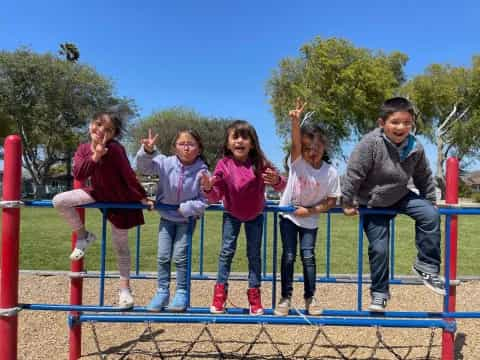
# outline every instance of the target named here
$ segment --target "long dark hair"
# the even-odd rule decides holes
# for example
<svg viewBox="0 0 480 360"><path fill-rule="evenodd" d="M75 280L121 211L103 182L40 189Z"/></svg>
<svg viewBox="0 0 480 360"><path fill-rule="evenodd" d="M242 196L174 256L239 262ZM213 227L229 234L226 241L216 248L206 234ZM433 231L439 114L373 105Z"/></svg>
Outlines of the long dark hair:
<svg viewBox="0 0 480 360"><path fill-rule="evenodd" d="M300 133L301 131L301 137L307 136L312 142L316 139L322 143L324 147L324 153L323 151L322 161L327 162L325 163L331 164L331 160L328 154L329 142L327 137L323 129L319 125L307 123L301 126ZM286 171L288 172L289 170L288 160L291 154L289 150L284 159L283 164Z"/></svg>
<svg viewBox="0 0 480 360"><path fill-rule="evenodd" d="M252 144L252 148L248 154L249 158L253 165L257 174L257 175L266 167L271 166L271 164L266 157L261 149L259 140L256 131L252 125L246 121L242 120L236 120L228 126L226 130L226 134L225 141L223 147L223 156L233 156L232 152L228 149L228 139L230 134L233 133L233 136L236 137L249 138Z"/></svg>
<svg viewBox="0 0 480 360"><path fill-rule="evenodd" d="M114 127L114 134L113 138L119 140L122 138L126 131L125 127L126 119L116 112L114 111L99 111L92 116L92 122L98 119L100 119L106 116L109 118L112 123Z"/></svg>
<svg viewBox="0 0 480 360"><path fill-rule="evenodd" d="M199 147L199 153L198 158L200 158L207 166L208 167L209 166L207 161L203 154L204 148L202 140L198 132L195 130L191 128L185 128L177 131L177 133L172 142L172 149L175 149L176 143L178 139L182 133L186 133L193 137L197 143Z"/></svg>
<svg viewBox="0 0 480 360"><path fill-rule="evenodd" d="M330 158L328 154L329 142L327 137L323 129L319 125L315 124L306 124L301 127L301 137L307 137L313 141L316 139L321 142L324 147L324 152L322 158L322 160L330 164L331 162Z"/></svg>

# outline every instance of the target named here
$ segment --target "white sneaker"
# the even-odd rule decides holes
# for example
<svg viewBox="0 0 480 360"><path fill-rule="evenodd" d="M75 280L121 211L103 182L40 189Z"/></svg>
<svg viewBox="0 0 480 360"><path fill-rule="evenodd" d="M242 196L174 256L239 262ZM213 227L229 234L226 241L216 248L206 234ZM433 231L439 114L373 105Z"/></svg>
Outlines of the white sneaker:
<svg viewBox="0 0 480 360"><path fill-rule="evenodd" d="M92 233L87 231L87 235L83 238L81 239L77 239L76 245L70 256L70 259L74 261L79 260L83 258L85 254L85 250L94 242L96 241L96 236Z"/></svg>
<svg viewBox="0 0 480 360"><path fill-rule="evenodd" d="M134 306L134 301L133 297L129 288L125 288L127 289L120 289L119 294L119 307L125 309L130 308Z"/></svg>
<svg viewBox="0 0 480 360"><path fill-rule="evenodd" d="M274 310L274 314L278 316L287 316L291 307L291 299L289 298L281 298L278 304Z"/></svg>
<svg viewBox="0 0 480 360"><path fill-rule="evenodd" d="M319 303L316 299L316 298L312 296L312 297L305 299L305 308L308 315L310 315L317 316L322 314L322 308L321 308Z"/></svg>

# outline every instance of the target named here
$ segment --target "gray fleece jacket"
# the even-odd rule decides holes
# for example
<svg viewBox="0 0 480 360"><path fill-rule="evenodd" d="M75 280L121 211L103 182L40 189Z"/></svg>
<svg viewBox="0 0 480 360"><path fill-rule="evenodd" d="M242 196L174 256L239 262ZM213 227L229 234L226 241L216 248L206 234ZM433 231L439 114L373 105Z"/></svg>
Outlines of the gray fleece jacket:
<svg viewBox="0 0 480 360"><path fill-rule="evenodd" d="M345 208L356 204L371 207L388 207L393 205L403 198L410 190L407 185L411 177L414 184L419 191L421 196L435 204L436 199L432 173L427 160L423 146L411 135L408 153L402 157L396 145L387 140L383 135L383 129L378 128L364 136L354 149L349 159L347 169L342 181L342 203Z"/></svg>

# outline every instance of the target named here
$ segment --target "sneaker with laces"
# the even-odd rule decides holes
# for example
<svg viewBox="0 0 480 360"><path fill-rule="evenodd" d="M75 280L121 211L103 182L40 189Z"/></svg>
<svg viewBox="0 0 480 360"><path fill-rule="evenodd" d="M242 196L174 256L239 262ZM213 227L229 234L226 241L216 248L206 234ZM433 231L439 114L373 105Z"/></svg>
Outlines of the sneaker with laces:
<svg viewBox="0 0 480 360"><path fill-rule="evenodd" d="M167 308L167 311L172 312L182 312L186 311L187 305L187 291L184 289L177 289L173 298Z"/></svg>
<svg viewBox="0 0 480 360"><path fill-rule="evenodd" d="M379 296L372 295L371 303L368 308L369 311L374 312L384 312L386 308L387 304L387 299L384 298Z"/></svg>
<svg viewBox="0 0 480 360"><path fill-rule="evenodd" d="M96 241L96 237L93 233L89 232L88 231L85 237L81 239L77 239L75 247L70 256L70 259L73 261L79 260L83 258L85 254L85 250L94 242Z"/></svg>
<svg viewBox="0 0 480 360"><path fill-rule="evenodd" d="M434 292L440 295L446 295L445 285L445 281L443 277L442 277L437 274L423 272L414 266L413 265L412 270L415 274L421 278L425 286Z"/></svg>
<svg viewBox="0 0 480 360"><path fill-rule="evenodd" d="M247 294L249 305L249 309L250 315L261 315L264 313L264 309L261 302L261 293L259 288L250 288L247 290Z"/></svg>
<svg viewBox="0 0 480 360"><path fill-rule="evenodd" d="M291 307L291 298L287 297L282 297L274 310L274 314L278 316L287 316Z"/></svg>
<svg viewBox="0 0 480 360"><path fill-rule="evenodd" d="M152 299L148 305L147 304L146 310L152 312L159 312L163 310L167 305L169 301L169 289L163 288L159 288L161 289L158 289L156 294Z"/></svg>
<svg viewBox="0 0 480 360"><path fill-rule="evenodd" d="M212 304L210 307L210 312L214 314L220 314L225 312L225 305L227 298L227 289L225 285L226 284L219 284L217 283L214 288L214 292Z"/></svg>
<svg viewBox="0 0 480 360"><path fill-rule="evenodd" d="M118 303L120 308L125 309L132 308L134 305L134 301L130 288L123 288L125 289L120 289L119 294L119 303Z"/></svg>
<svg viewBox="0 0 480 360"><path fill-rule="evenodd" d="M316 299L316 298L312 296L312 297L305 299L305 308L308 315L310 315L317 316L322 314L322 310L319 303Z"/></svg>

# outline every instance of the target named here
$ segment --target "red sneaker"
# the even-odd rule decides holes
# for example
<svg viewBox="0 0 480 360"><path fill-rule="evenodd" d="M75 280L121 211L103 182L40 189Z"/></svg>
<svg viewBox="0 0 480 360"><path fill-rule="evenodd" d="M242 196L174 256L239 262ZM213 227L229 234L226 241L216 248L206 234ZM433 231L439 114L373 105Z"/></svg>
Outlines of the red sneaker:
<svg viewBox="0 0 480 360"><path fill-rule="evenodd" d="M225 312L225 305L227 298L227 291L225 285L226 284L219 284L217 283L214 288L214 292L212 304L210 308L210 312L214 314L220 314Z"/></svg>
<svg viewBox="0 0 480 360"><path fill-rule="evenodd" d="M260 289L258 288L249 288L247 292L248 299L250 306L249 311L250 309L250 315L261 315L264 313L264 309L261 303L261 296Z"/></svg>

